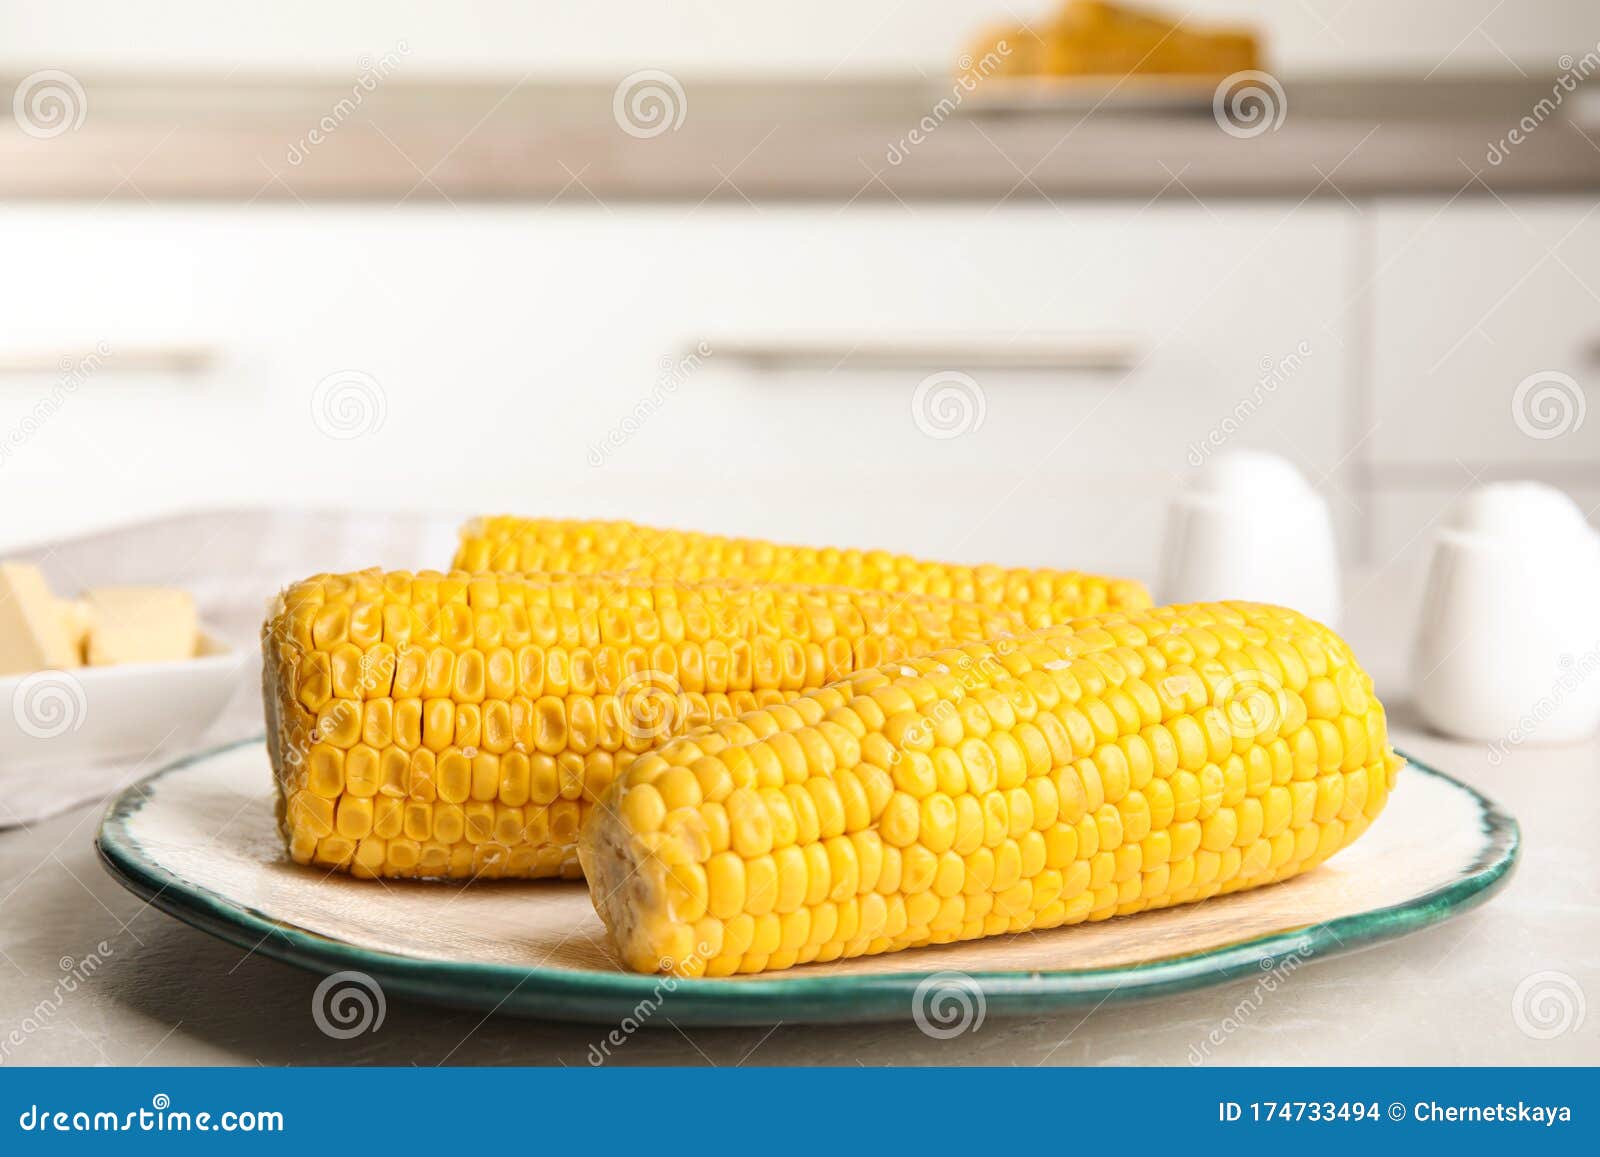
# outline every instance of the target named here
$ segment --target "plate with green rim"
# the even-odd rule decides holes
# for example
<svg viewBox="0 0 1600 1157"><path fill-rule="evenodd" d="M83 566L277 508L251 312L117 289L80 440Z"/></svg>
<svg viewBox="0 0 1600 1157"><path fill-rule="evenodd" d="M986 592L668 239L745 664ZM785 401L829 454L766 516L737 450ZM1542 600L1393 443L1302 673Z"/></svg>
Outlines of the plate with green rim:
<svg viewBox="0 0 1600 1157"><path fill-rule="evenodd" d="M1368 833L1320 868L1287 882L1190 905L1067 928L1011 935L747 977L687 980L622 971L582 882L485 880L473 884L359 880L288 863L277 832L265 743L258 738L201 753L161 769L114 800L99 829L97 847L107 870L130 890L179 919L234 944L324 974L355 972L390 995L535 1017L611 1024L659 1006L664 1024L734 1025L919 1019L937 1025L979 1004L987 1016L1026 1015L1175 993L1304 963L1404 935L1473 909L1505 884L1519 855L1517 822L1491 801L1448 775L1414 761L1402 772L1390 803Z"/></svg>

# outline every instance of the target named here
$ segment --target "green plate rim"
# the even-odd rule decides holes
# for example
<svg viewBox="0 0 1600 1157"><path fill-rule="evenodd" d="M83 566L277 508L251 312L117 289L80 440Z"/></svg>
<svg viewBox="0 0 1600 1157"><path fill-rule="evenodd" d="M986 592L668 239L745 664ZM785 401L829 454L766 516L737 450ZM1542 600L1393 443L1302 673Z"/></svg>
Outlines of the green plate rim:
<svg viewBox="0 0 1600 1157"><path fill-rule="evenodd" d="M653 976L427 959L362 948L275 920L171 874L145 855L126 824L148 802L159 779L240 748L265 743L262 735L195 753L166 765L123 791L109 806L96 835L96 848L107 871L134 894L188 924L237 945L320 974L351 969L369 974L387 990L425 1001L551 1019L613 1024L636 1014L642 1003L665 1010L660 1023L718 1025L903 1020L911 1016L920 984L940 972L912 971L861 976L806 976L803 970L777 978L677 980ZM1521 851L1520 827L1512 816L1468 784L1408 756L1407 774L1433 775L1469 795L1478 808L1484 849L1463 876L1412 900L1198 952L1119 967L1053 971L983 971L961 974L983 997L986 1015L1023 1015L1175 994L1265 971L1289 954L1312 962L1424 929L1481 904L1507 883Z"/></svg>

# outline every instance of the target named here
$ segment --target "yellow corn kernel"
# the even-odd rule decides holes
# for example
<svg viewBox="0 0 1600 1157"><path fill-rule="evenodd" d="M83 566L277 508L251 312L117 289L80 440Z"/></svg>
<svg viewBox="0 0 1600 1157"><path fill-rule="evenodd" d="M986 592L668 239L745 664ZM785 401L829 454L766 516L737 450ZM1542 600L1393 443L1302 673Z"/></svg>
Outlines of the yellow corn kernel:
<svg viewBox="0 0 1600 1157"><path fill-rule="evenodd" d="M1397 765L1370 680L1333 633L1293 611L1228 602L1108 614L1041 630L1024 645L1001 638L859 672L779 707L712 722L692 737L672 740L618 774L579 841L579 854L596 905L629 968L652 972L664 964L721 976L1102 919L1254 887L1311 869L1355 839L1383 806ZM784 791L739 787L727 797L728 847L656 830L653 809L630 801L709 750L730 767L755 768L757 749L801 752L803 769L773 755ZM675 909L670 873L680 864L704 866L705 914L692 894L693 929ZM719 950L705 959L674 956L690 930L701 936L708 920L720 924ZM798 739L824 715L856 741L848 751ZM1231 709L1246 674L1261 711ZM1367 761L1351 766L1352 734L1365 737ZM688 806L710 828L713 803ZM784 833L780 853L770 852L773 830ZM798 799L816 813L799 819Z"/></svg>
<svg viewBox="0 0 1600 1157"><path fill-rule="evenodd" d="M1147 608L1152 600L1141 582L1070 571L949 565L871 550L816 549L641 526L624 522L554 520L499 516L475 519L463 527L454 566L463 571L597 573L622 571L657 578L698 579L712 577L762 583L808 583L940 596L988 607L1007 606L1025 616L1027 626L1041 628L1076 617ZM761 643L757 685L780 686L784 665L774 661L780 651L798 654L793 635L779 633ZM332 639L349 633L348 617L332 613L321 627ZM853 640L859 658L871 660L862 647L873 636L864 633ZM873 607L872 620L886 621L888 607ZM894 619L917 615L917 608L900 607ZM799 660L791 657L790 690L801 686L792 670ZM841 677L848 672L836 671L810 685Z"/></svg>
<svg viewBox="0 0 1600 1157"><path fill-rule="evenodd" d="M801 714L784 704L861 669L859 657L900 665L935 649L1026 631L1025 615L999 602L957 601L938 589L927 593L766 582L596 574L366 573L316 576L289 589L263 628L270 744L281 790L329 802L326 814L307 803L283 809L283 835L293 858L380 876L577 874L576 834L623 764L696 726L728 724L747 711L769 742L735 748L728 761L701 751L665 766L643 765L621 806L634 830L658 830L673 810L719 807L686 837L749 857L867 829L886 809L896 785L887 765L863 765L864 717L837 700L807 700ZM932 799L939 778L927 760L898 770L920 799ZM929 808L928 824L939 840L955 840L949 794ZM914 680L921 703L936 699L931 668ZM350 800L407 799L399 811L380 811ZM880 716L873 716L873 750L887 761ZM909 692L899 691L909 718L922 719ZM910 741L932 749L933 732Z"/></svg>

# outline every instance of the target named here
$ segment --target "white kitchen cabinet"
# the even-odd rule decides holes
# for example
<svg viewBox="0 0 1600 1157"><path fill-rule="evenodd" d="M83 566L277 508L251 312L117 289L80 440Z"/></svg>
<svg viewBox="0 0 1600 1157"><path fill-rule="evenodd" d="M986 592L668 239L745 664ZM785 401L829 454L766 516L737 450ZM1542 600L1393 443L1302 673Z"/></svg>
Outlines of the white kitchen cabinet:
<svg viewBox="0 0 1600 1157"><path fill-rule="evenodd" d="M202 0L166 0L156 16L115 0L77 0L69 6L44 0L14 0L0 8L0 64L20 72L47 65L128 73L142 70L349 75L360 56L403 49L406 75L499 74L509 82L526 75L625 73L647 66L689 74L940 74L986 19L1038 19L1056 6L1048 3L976 5L969 0L928 0L904 6L855 0L813 0L809 4L703 5L617 0L601 5L519 3L515 0L461 0L449 5L351 0L335 5L289 0L231 11L224 21ZM1333 4L1285 4L1278 0L1195 0L1166 7L1194 22L1250 23L1262 29L1275 67L1293 74L1334 71L1467 73L1504 69L1509 58L1533 73L1566 52L1583 53L1595 41L1588 11L1571 0L1521 0L1515 5L1455 0L1346 0Z"/></svg>
<svg viewBox="0 0 1600 1157"><path fill-rule="evenodd" d="M1190 483L1208 437L1279 450L1320 482L1347 452L1345 301L1353 215L1337 206L1084 205L1007 207L562 206L550 207L12 207L0 220L0 247L15 275L0 282L0 351L108 346L113 356L10 448L0 473L7 541L16 542L179 507L249 503L601 513L794 539L883 545L959 557L1151 570L1165 497ZM997 350L1044 335L1111 335L1128 348L1127 368L1070 372L997 370L928 357L892 369L760 368L717 352L716 345L821 336L909 344L964 335ZM115 352L175 344L213 348L216 364L200 375L119 374ZM983 416L952 411L959 436L912 411L920 381L942 371L968 374L975 386L953 379ZM20 430L52 378L0 377L0 427ZM680 360L704 340L711 350L694 363Z"/></svg>
<svg viewBox="0 0 1600 1157"><path fill-rule="evenodd" d="M1485 198L1464 196L1443 205L1429 201L1381 203L1376 209L1373 298L1375 349L1369 392L1372 427L1371 454L1381 485L1388 469L1432 470L1442 483L1462 473L1457 465L1595 466L1600 463L1600 412L1588 413L1591 401L1600 407L1600 222L1593 198Z"/></svg>

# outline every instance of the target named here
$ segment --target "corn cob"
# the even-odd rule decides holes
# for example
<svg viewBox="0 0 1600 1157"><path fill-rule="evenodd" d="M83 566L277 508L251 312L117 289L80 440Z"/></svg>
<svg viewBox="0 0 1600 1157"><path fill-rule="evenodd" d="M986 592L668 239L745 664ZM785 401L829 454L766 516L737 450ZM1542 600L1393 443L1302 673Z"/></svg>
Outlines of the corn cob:
<svg viewBox="0 0 1600 1157"><path fill-rule="evenodd" d="M759 582L799 582L929 594L988 605L1009 606L1023 613L1028 626L1037 628L1107 611L1140 609L1152 605L1149 593L1140 582L1072 571L948 565L885 552L777 545L762 541L645 527L626 522L549 520L498 516L473 520L463 527L454 567L470 571L631 572L681 578L723 577Z"/></svg>
<svg viewBox="0 0 1600 1157"><path fill-rule="evenodd" d="M1073 622L1022 639L973 644L890 664L672 741L639 758L612 785L579 843L594 902L630 969L721 976L1063 925L1184 903L1288 878L1318 864L1360 835L1384 806L1400 763L1388 746L1384 711L1345 643L1326 628L1290 611L1246 602L1163 608Z"/></svg>
<svg viewBox="0 0 1600 1157"><path fill-rule="evenodd" d="M673 734L792 698L803 690L907 655L1024 628L1014 612L935 598L833 588L651 580L645 577L383 573L375 570L340 576L320 575L287 589L263 628L264 696L282 832L292 859L367 876L576 876L575 833L608 782L639 753Z"/></svg>

